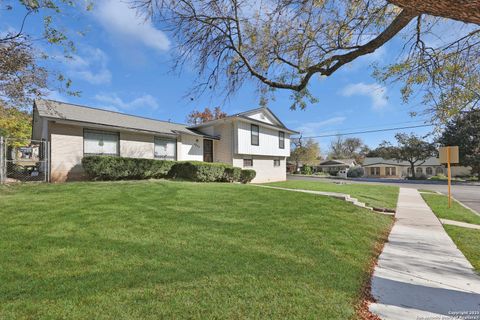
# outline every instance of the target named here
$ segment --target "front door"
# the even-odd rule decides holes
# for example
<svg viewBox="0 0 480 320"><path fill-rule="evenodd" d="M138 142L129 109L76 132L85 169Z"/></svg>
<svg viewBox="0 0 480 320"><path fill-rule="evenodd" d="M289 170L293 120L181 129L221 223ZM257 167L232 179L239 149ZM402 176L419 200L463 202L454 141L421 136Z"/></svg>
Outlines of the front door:
<svg viewBox="0 0 480 320"><path fill-rule="evenodd" d="M203 161L206 162L213 162L213 140L204 139L203 142Z"/></svg>

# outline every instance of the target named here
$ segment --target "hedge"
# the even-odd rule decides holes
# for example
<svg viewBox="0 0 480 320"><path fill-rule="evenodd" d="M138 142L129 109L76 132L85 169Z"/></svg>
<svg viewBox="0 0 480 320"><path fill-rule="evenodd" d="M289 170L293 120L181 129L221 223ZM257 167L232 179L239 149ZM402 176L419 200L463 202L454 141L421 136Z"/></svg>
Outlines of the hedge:
<svg viewBox="0 0 480 320"><path fill-rule="evenodd" d="M255 170L247 169L245 170L241 170L241 174L240 181L243 183L248 183L252 181L255 177L256 176L256 172Z"/></svg>
<svg viewBox="0 0 480 320"><path fill-rule="evenodd" d="M126 158L110 156L87 156L82 159L82 164L85 171L89 177L95 180L118 180L137 179L166 178L172 166L177 162L173 161L148 159L130 158Z"/></svg>
<svg viewBox="0 0 480 320"><path fill-rule="evenodd" d="M211 163L195 161L173 161L149 159L129 158L125 158L109 156L87 156L82 159L82 164L87 175L94 180L120 180L137 179L168 178L204 182L237 182L248 183L255 177L256 173L254 170L246 170L223 163Z"/></svg>
<svg viewBox="0 0 480 320"><path fill-rule="evenodd" d="M234 168L230 165L222 163L213 163L193 161L189 161L185 162L178 162L173 165L169 173L169 177L176 179L188 180L202 182L217 182L226 181L225 172L226 168L230 169Z"/></svg>

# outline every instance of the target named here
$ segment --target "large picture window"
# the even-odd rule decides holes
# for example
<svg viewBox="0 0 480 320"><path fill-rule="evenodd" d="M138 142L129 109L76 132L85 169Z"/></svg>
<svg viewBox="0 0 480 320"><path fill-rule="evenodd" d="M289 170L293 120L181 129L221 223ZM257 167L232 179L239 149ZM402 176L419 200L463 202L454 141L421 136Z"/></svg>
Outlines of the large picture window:
<svg viewBox="0 0 480 320"><path fill-rule="evenodd" d="M92 130L84 130L84 154L89 155L104 155L119 156L119 135L118 133L102 131Z"/></svg>
<svg viewBox="0 0 480 320"><path fill-rule="evenodd" d="M168 160L176 160L176 140L171 138L157 137L155 137L154 142L154 152L155 158L163 159Z"/></svg>
<svg viewBox="0 0 480 320"><path fill-rule="evenodd" d="M283 131L279 131L279 147L280 149L284 149L285 147L285 133Z"/></svg>
<svg viewBox="0 0 480 320"><path fill-rule="evenodd" d="M251 124L251 144L257 146L259 145L259 126L257 125Z"/></svg>

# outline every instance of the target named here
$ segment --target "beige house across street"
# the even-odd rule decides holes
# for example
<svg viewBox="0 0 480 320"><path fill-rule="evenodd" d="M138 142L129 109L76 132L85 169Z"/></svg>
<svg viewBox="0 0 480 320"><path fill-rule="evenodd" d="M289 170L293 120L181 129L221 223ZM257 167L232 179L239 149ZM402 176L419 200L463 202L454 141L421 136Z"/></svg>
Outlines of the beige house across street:
<svg viewBox="0 0 480 320"><path fill-rule="evenodd" d="M33 120L32 139L49 141L50 181L57 182L72 180L80 180L86 178L81 163L82 158L86 155L106 155L137 158L218 162L227 163L237 167L256 170L256 176L253 182L286 181L286 159L290 154L290 135L299 133L289 129L267 108L258 108L201 124L192 126L129 115L121 113L49 100L35 100L33 108Z"/></svg>
<svg viewBox="0 0 480 320"><path fill-rule="evenodd" d="M409 162L405 161L399 161L392 159L385 159L378 157L366 157L363 162L364 174L365 177L395 178L403 178L411 176L411 170ZM444 166L440 163L438 158L431 157L415 166L416 176L423 176L429 177L446 173Z"/></svg>

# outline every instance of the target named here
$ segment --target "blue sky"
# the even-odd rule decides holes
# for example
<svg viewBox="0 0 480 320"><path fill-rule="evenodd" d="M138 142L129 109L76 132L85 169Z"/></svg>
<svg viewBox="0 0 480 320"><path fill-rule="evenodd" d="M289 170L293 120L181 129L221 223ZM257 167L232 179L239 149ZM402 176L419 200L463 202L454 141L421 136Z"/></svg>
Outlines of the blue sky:
<svg viewBox="0 0 480 320"><path fill-rule="evenodd" d="M229 114L257 107L259 98L253 84L245 86L234 96L225 101L224 97L214 92L200 97L187 95L195 77L194 69L186 66L181 74L170 73L174 41L156 25L139 17L120 0L102 0L95 2L96 9L91 12L68 12L61 21L61 25L75 41L78 50L73 60L65 61L60 50L41 43L41 48L58 57L48 65L72 78L74 89L81 91L81 97L72 97L53 89L49 97L59 100L176 122L185 122L185 117L191 110L219 106ZM406 105L401 102L398 86L378 84L371 76L371 62L385 63L398 54L400 45L394 41L374 53L358 60L328 78L315 77L309 87L320 102L308 106L306 110L290 110L290 91L277 91L275 100L268 105L288 127L301 131L304 136L311 136L421 124L422 117L410 118L409 111L421 111L422 105L415 99ZM0 31L19 29L22 11L2 11L0 15ZM394 131L359 135L369 146L374 147L384 140L393 140ZM33 34L39 29L38 16L27 21L27 31ZM319 138L323 155L327 153L331 138ZM426 134L430 128L407 129L406 131ZM78 36L77 31L86 32L83 36Z"/></svg>

